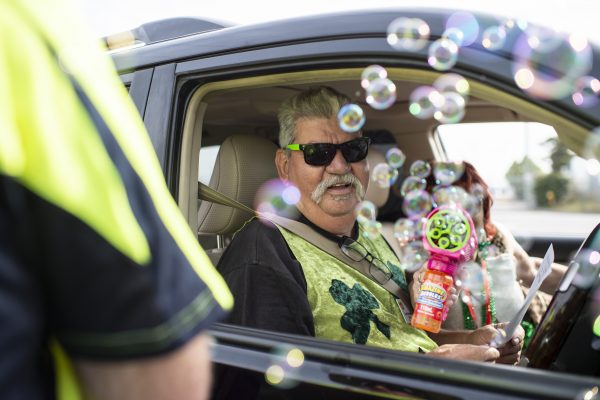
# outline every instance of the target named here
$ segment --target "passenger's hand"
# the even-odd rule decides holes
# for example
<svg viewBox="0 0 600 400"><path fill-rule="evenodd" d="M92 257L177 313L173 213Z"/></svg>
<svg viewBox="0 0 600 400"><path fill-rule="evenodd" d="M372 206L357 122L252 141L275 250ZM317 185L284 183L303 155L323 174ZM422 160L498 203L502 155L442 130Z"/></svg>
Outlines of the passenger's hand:
<svg viewBox="0 0 600 400"><path fill-rule="evenodd" d="M427 353L431 356L474 361L491 362L497 361L500 356L499 350L488 345L458 344L445 344Z"/></svg>
<svg viewBox="0 0 600 400"><path fill-rule="evenodd" d="M523 329L520 325L511 339L501 347L498 348L500 355L496 362L504 364L515 364L519 362L525 333ZM503 330L505 326L504 322L492 325L487 325L470 332L468 338L468 343L475 345L486 345L491 343L499 330Z"/></svg>

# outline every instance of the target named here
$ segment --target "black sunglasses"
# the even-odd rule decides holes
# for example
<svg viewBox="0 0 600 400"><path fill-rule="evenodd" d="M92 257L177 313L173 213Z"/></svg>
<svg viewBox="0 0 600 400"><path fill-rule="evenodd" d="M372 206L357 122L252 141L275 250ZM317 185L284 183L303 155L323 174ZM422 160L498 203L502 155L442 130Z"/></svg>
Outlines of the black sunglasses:
<svg viewBox="0 0 600 400"><path fill-rule="evenodd" d="M322 166L330 164L334 158L339 148L345 160L349 163L353 163L361 161L367 157L369 145L371 141L369 137L362 137L339 144L327 143L299 144L291 144L286 146L287 149L296 151L298 150L303 151L305 162L310 165L317 166Z"/></svg>

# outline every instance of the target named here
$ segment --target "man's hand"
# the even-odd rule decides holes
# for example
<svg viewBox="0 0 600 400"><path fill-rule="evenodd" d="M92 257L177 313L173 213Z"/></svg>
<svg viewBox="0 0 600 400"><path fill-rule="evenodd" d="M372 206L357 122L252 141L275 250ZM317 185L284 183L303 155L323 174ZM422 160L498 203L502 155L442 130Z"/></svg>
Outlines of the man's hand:
<svg viewBox="0 0 600 400"><path fill-rule="evenodd" d="M501 354L499 350L488 345L458 344L445 344L429 352L428 355L447 358L466 360L488 362L497 362Z"/></svg>
<svg viewBox="0 0 600 400"><path fill-rule="evenodd" d="M525 334L523 328L519 326L512 338L504 345L498 349L500 356L495 362L505 364L515 364L519 362L524 338ZM489 345L499 330L503 329L505 325L504 322L492 325L487 325L470 332L467 339L467 342L474 345Z"/></svg>
<svg viewBox="0 0 600 400"><path fill-rule="evenodd" d="M423 282L424 276L427 270L427 263L424 263L422 267L413 274L413 278L409 286L409 290L412 304L413 308L415 308L421 285ZM458 299L457 290L454 285L449 288L448 293L448 298L445 307L443 315L443 320L445 320L447 314L449 309L455 304Z"/></svg>

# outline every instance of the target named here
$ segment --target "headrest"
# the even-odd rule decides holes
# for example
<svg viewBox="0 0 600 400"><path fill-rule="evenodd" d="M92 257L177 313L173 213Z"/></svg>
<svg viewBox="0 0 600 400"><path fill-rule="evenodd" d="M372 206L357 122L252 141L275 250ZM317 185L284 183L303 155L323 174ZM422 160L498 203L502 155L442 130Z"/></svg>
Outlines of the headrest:
<svg viewBox="0 0 600 400"><path fill-rule="evenodd" d="M221 193L242 203L250 208L254 208L254 198L260 186L266 181L278 177L275 164L276 145L265 138L249 135L232 135L221 144L210 181L209 186ZM242 227L243 223L250 218L251 214L234 208L211 203L207 201L202 201L199 208L198 217L199 234L212 235L229 235L234 233Z"/></svg>
<svg viewBox="0 0 600 400"><path fill-rule="evenodd" d="M383 153L371 145L367 156L367 161L369 165L369 184L365 196L365 200L371 201L376 207L380 208L387 202L389 195L390 188L381 188L377 182L373 180L372 174L376 165L387 162Z"/></svg>

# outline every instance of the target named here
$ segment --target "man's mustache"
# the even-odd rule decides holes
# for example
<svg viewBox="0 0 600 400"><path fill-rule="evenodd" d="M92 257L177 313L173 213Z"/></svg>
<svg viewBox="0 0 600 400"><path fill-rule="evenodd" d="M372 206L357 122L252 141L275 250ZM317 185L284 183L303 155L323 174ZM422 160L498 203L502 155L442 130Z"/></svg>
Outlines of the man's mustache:
<svg viewBox="0 0 600 400"><path fill-rule="evenodd" d="M335 185L345 185L349 184L353 186L356 190L356 195L359 201L363 200L365 192L363 186L356 176L350 173L347 173L343 175L339 175L329 176L319 183L315 189L311 194L311 198L315 203L319 204L322 200L323 196L328 188Z"/></svg>

